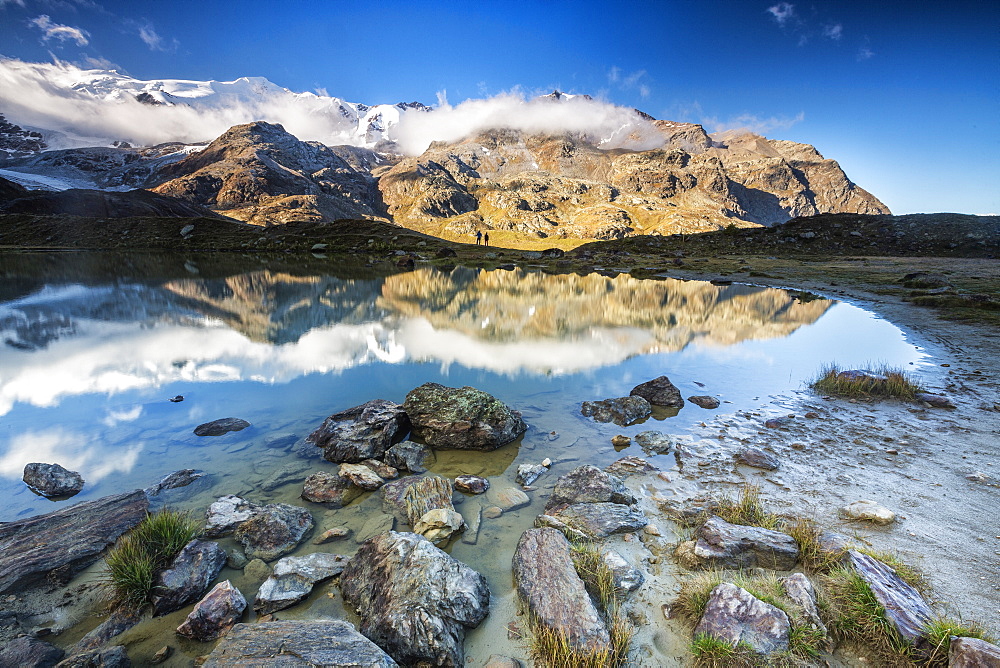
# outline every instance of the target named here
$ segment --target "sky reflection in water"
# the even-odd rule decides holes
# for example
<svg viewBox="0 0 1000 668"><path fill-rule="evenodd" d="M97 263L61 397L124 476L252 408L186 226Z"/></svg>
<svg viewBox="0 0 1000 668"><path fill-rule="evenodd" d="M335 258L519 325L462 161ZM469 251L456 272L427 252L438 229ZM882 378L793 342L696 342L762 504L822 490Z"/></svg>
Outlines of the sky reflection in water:
<svg viewBox="0 0 1000 668"><path fill-rule="evenodd" d="M246 441L261 442L277 431L306 435L327 415L377 397L400 401L411 388L429 381L478 387L525 411L538 429L591 430L601 438L607 427L589 424L578 416L580 401L626 395L635 384L666 373L686 396L709 393L725 400L720 412L757 407L756 399L799 389L826 362L854 368L872 360L901 366L920 361L920 354L895 326L851 305L823 300L802 302L783 290L679 281L641 281L630 278L458 269L447 274L429 268L386 278L353 280L258 271L214 280L191 279L86 287L54 280L0 305L0 421L0 491L10 500L1 519L51 510L57 506L28 492L20 480L24 464L33 461L57 462L83 474L88 486L73 502L150 484L166 473L185 467L224 470ZM191 430L200 422L235 415L253 422L252 429L213 441L194 437ZM678 433L711 415L690 405L677 416L642 427ZM183 404L166 401L177 393L186 396Z"/></svg>

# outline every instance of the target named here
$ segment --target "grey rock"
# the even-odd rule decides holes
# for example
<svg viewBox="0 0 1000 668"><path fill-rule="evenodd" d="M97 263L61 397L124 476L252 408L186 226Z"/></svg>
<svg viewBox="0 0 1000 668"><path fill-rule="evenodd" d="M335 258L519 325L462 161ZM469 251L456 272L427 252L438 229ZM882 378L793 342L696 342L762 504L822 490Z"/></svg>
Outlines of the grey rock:
<svg viewBox="0 0 1000 668"><path fill-rule="evenodd" d="M745 642L758 654L765 655L788 650L790 624L787 615L781 610L754 597L745 590L730 583L722 583L713 589L702 617L695 630L695 634L706 634L734 645Z"/></svg>
<svg viewBox="0 0 1000 668"><path fill-rule="evenodd" d="M472 504L475 508L470 512L467 505L462 507L465 511L466 529L463 533L461 539L463 543L473 545L477 543L479 531L481 524L483 512L482 507L477 504Z"/></svg>
<svg viewBox="0 0 1000 668"><path fill-rule="evenodd" d="M411 476L386 484L383 488L383 510L389 512L412 526L430 510L439 509L455 510L452 500L453 489L451 480L440 476L415 477Z"/></svg>
<svg viewBox="0 0 1000 668"><path fill-rule="evenodd" d="M706 567L719 568L744 568L761 567L776 570L789 570L793 568L798 559L799 551L796 541L790 536L778 531L729 523L716 516L712 516L696 533L697 539L694 548L694 554Z"/></svg>
<svg viewBox="0 0 1000 668"><path fill-rule="evenodd" d="M23 472L23 480L31 490L45 497L62 497L75 495L83 489L85 483L81 475L77 472L68 470L58 464L38 463L30 463L25 465Z"/></svg>
<svg viewBox="0 0 1000 668"><path fill-rule="evenodd" d="M630 392L630 396L639 396L647 400L651 405L673 407L682 407L685 403L678 388L672 384L667 376L661 376L657 378L635 386Z"/></svg>
<svg viewBox="0 0 1000 668"><path fill-rule="evenodd" d="M478 495L487 491L490 487L489 481L483 477L475 475L460 475L455 478L454 486L457 490L465 493Z"/></svg>
<svg viewBox="0 0 1000 668"><path fill-rule="evenodd" d="M514 583L518 594L528 609L544 627L564 635L575 650L604 650L609 648L610 638L606 625L587 592L584 583L575 570L568 540L557 530L550 528L527 529L520 538L512 560Z"/></svg>
<svg viewBox="0 0 1000 668"><path fill-rule="evenodd" d="M918 401L925 403L932 407L939 408L947 408L951 409L955 408L955 404L946 396L929 393L915 393L914 398Z"/></svg>
<svg viewBox="0 0 1000 668"><path fill-rule="evenodd" d="M980 639L965 637L952 637L949 649L949 668L987 668L1000 666L1000 647Z"/></svg>
<svg viewBox="0 0 1000 668"><path fill-rule="evenodd" d="M248 558L259 558L265 561L272 561L292 551L306 536L313 527L313 520L309 511L302 507L285 504L269 504L263 507L251 518L241 524L234 533L235 538L243 547Z"/></svg>
<svg viewBox="0 0 1000 668"><path fill-rule="evenodd" d="M241 570L245 567L249 560L245 554L240 549L234 548L229 550L226 563L227 567L237 570Z"/></svg>
<svg viewBox="0 0 1000 668"><path fill-rule="evenodd" d="M869 586L876 599L885 610L885 618L903 640L913 644L921 639L923 626L933 617L933 612L916 589L901 579L891 567L872 557L851 549L848 553L848 563Z"/></svg>
<svg viewBox="0 0 1000 668"><path fill-rule="evenodd" d="M249 561L243 569L245 577L250 581L260 584L268 578L272 572L270 567L262 559L254 559Z"/></svg>
<svg viewBox="0 0 1000 668"><path fill-rule="evenodd" d="M294 461L286 464L276 469L269 472L261 481L258 486L260 490L267 492L271 492L286 484L297 482L302 479L303 472L309 469L309 464L301 461Z"/></svg>
<svg viewBox="0 0 1000 668"><path fill-rule="evenodd" d="M260 587L254 600L254 610L260 614L265 614L289 607L306 598L312 591L314 584L341 574L349 557L326 553L314 553L305 556L285 557L275 563L272 573Z"/></svg>
<svg viewBox="0 0 1000 668"><path fill-rule="evenodd" d="M206 537L219 537L233 532L239 525L253 517L259 510L261 506L235 495L227 495L219 498L208 507L206 525L202 533Z"/></svg>
<svg viewBox="0 0 1000 668"><path fill-rule="evenodd" d="M427 471L427 466L432 465L435 460L435 455L428 446L407 440L396 444L387 450L383 461L396 468L407 470L413 473L422 473Z"/></svg>
<svg viewBox="0 0 1000 668"><path fill-rule="evenodd" d="M371 491L375 490L382 486L385 482L373 469L364 465L358 464L342 463L339 469L339 475L364 490Z"/></svg>
<svg viewBox="0 0 1000 668"><path fill-rule="evenodd" d="M576 468L558 479L546 507L546 511L564 504L606 502L621 504L631 504L636 502L634 495L626 488L622 480L592 465L585 465Z"/></svg>
<svg viewBox="0 0 1000 668"><path fill-rule="evenodd" d="M697 395L688 397L688 401L704 409L717 409L720 405L720 400L715 397L707 395Z"/></svg>
<svg viewBox="0 0 1000 668"><path fill-rule="evenodd" d="M76 654L66 658L57 664L57 668L131 668L132 664L123 645L111 647L100 648Z"/></svg>
<svg viewBox="0 0 1000 668"><path fill-rule="evenodd" d="M332 508L342 508L363 494L365 491L346 478L338 474L321 471L307 477L303 484L302 498L312 502L321 503Z"/></svg>
<svg viewBox="0 0 1000 668"><path fill-rule="evenodd" d="M749 447L737 452L734 458L739 462L745 465L766 470L777 470L780 466L780 460L775 456L759 448Z"/></svg>
<svg viewBox="0 0 1000 668"><path fill-rule="evenodd" d="M408 393L403 407L411 421L414 434L433 448L464 449L487 451L494 450L517 439L527 428L519 412L514 411L489 394L471 387L451 388L435 383L426 383Z"/></svg>
<svg viewBox="0 0 1000 668"><path fill-rule="evenodd" d="M841 508L839 512L840 516L846 519L871 522L878 525L887 525L892 524L895 520L895 513L872 500L860 500Z"/></svg>
<svg viewBox="0 0 1000 668"><path fill-rule="evenodd" d="M466 628L476 628L488 613L490 594L485 577L446 554L426 540L413 534L390 532L376 536L362 544L341 575L340 582L345 602L356 609L362 621L360 631L389 653L397 662L407 665L425 661L434 665L459 667L464 665L464 638Z"/></svg>
<svg viewBox="0 0 1000 668"><path fill-rule="evenodd" d="M181 625L177 627L176 634L201 642L207 642L218 639L233 627L240 619L247 606L247 602L240 591L228 580L217 584L204 598L197 603Z"/></svg>
<svg viewBox="0 0 1000 668"><path fill-rule="evenodd" d="M456 511L443 508L436 508L427 512L418 519L412 526L413 533L420 535L429 540L436 545L441 545L448 541L452 535L464 529L465 523L463 516Z"/></svg>
<svg viewBox="0 0 1000 668"><path fill-rule="evenodd" d="M819 614L815 589L806 575L802 573L795 573L781 580L784 589L789 599L798 607L802 614L802 618L814 629L819 631L826 637L827 629Z"/></svg>
<svg viewBox="0 0 1000 668"><path fill-rule="evenodd" d="M368 459L361 462L362 465L367 467L385 481L395 479L399 477L399 471L394 467L381 461L373 459Z"/></svg>
<svg viewBox="0 0 1000 668"><path fill-rule="evenodd" d="M230 417L216 420L197 426L194 430L195 435L200 436L218 436L230 432L235 432L240 431L252 425L244 419Z"/></svg>
<svg viewBox="0 0 1000 668"><path fill-rule="evenodd" d="M648 455L666 454L675 446L675 442L670 436L666 435L659 431L644 431L639 433L635 437L635 441L643 450Z"/></svg>
<svg viewBox="0 0 1000 668"><path fill-rule="evenodd" d="M226 562L227 554L216 542L196 540L188 543L174 559L169 568L161 572L157 577L155 591L157 592L151 599L154 616L161 616L199 600L208 589L211 582L218 576Z"/></svg>
<svg viewBox="0 0 1000 668"><path fill-rule="evenodd" d="M523 464L518 466L515 479L519 484L526 485L530 485L548 470L543 465L531 464Z"/></svg>
<svg viewBox="0 0 1000 668"><path fill-rule="evenodd" d="M581 414L586 417L592 417L595 421L604 423L611 422L620 426L627 426L639 420L649 417L652 412L650 404L646 399L638 396L630 396L628 397L614 398L597 401L583 401L581 408Z"/></svg>
<svg viewBox="0 0 1000 668"><path fill-rule="evenodd" d="M141 489L81 503L39 516L0 524L0 593L19 592L36 583L45 580L65 583L81 570L93 563L124 533L138 524L146 515L149 501Z"/></svg>
<svg viewBox="0 0 1000 668"><path fill-rule="evenodd" d="M552 516L571 527L581 531L591 538L604 538L610 535L635 531L643 528L648 522L642 512L621 504L602 502L600 503L579 503L566 506L548 513Z"/></svg>
<svg viewBox="0 0 1000 668"><path fill-rule="evenodd" d="M640 475L660 470L646 460L635 456L627 456L617 460L603 470L610 475L625 481L630 475Z"/></svg>
<svg viewBox="0 0 1000 668"><path fill-rule="evenodd" d="M142 615L134 610L120 609L111 613L109 617L95 628L90 631L74 645L68 649L68 654L73 655L89 652L107 645L111 639L138 624L142 619Z"/></svg>
<svg viewBox="0 0 1000 668"><path fill-rule="evenodd" d="M382 459L387 449L404 437L409 429L409 419L400 405L381 399L376 399L330 416L305 440L323 449L325 458L332 462L358 463L366 459Z"/></svg>
<svg viewBox="0 0 1000 668"><path fill-rule="evenodd" d="M313 540L313 544L323 544L348 537L352 531L346 527L333 527L323 532Z"/></svg>
<svg viewBox="0 0 1000 668"><path fill-rule="evenodd" d="M619 598L623 599L629 594L635 591L644 584L645 578L641 570L631 565L621 554L614 550L607 550L602 553L602 560L612 574L614 588Z"/></svg>
<svg viewBox="0 0 1000 668"><path fill-rule="evenodd" d="M218 644L202 665L206 668L248 668L252 666L278 666L285 668L394 668L398 665L380 648L356 630L354 626L345 621L315 620L299 620L249 624L237 624Z"/></svg>
<svg viewBox="0 0 1000 668"><path fill-rule="evenodd" d="M835 557L839 559L843 559L853 543L849 537L836 532L827 530L820 533L817 539L819 549L823 555Z"/></svg>
<svg viewBox="0 0 1000 668"><path fill-rule="evenodd" d="M29 636L21 636L8 643L0 649L0 666L9 666L13 668L53 668L65 655L65 651L48 643Z"/></svg>
<svg viewBox="0 0 1000 668"><path fill-rule="evenodd" d="M192 469L183 469L169 474L153 485L145 490L146 496L157 496L163 491L185 487L204 477L206 473Z"/></svg>

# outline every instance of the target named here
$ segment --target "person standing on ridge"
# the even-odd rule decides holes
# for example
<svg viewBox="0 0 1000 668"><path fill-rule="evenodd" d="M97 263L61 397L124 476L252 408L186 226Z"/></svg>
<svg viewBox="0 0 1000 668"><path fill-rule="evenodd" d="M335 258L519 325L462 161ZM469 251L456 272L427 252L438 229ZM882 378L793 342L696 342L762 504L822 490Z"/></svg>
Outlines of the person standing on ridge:
<svg viewBox="0 0 1000 668"><path fill-rule="evenodd" d="M476 232L476 239L477 245L480 245L482 241L482 233L479 229Z"/></svg>
<svg viewBox="0 0 1000 668"><path fill-rule="evenodd" d="M489 235L487 231L484 236L484 246L488 246L489 244Z"/></svg>

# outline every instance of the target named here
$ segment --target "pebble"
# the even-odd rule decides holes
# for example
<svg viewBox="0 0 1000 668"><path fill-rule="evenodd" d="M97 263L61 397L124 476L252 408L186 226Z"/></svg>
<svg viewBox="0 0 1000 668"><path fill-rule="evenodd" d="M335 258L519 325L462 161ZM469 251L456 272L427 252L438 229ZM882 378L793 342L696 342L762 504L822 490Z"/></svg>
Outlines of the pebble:
<svg viewBox="0 0 1000 668"><path fill-rule="evenodd" d="M552 460L550 458L546 458L542 460L541 465L547 468L550 468L552 464Z"/></svg>
<svg viewBox="0 0 1000 668"><path fill-rule="evenodd" d="M483 517L490 519L494 519L500 517L503 513L503 509L497 506L489 506L483 510Z"/></svg>
<svg viewBox="0 0 1000 668"><path fill-rule="evenodd" d="M611 439L611 442L614 447L628 447L631 443L631 438L627 436L619 434L615 436Z"/></svg>

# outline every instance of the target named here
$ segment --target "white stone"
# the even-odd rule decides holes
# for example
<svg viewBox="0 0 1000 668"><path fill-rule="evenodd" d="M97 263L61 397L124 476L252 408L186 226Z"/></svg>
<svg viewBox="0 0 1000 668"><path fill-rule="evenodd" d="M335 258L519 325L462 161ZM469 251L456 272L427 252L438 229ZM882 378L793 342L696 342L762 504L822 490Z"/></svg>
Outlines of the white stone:
<svg viewBox="0 0 1000 668"><path fill-rule="evenodd" d="M868 521L880 525L887 525L895 522L895 513L888 509L871 500L860 500L843 507L840 511L841 516L847 519L863 521Z"/></svg>

